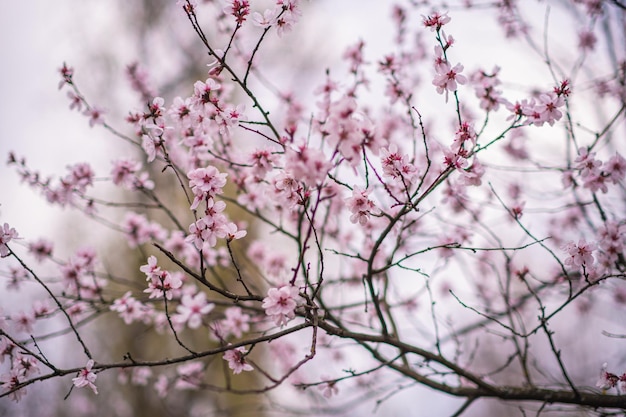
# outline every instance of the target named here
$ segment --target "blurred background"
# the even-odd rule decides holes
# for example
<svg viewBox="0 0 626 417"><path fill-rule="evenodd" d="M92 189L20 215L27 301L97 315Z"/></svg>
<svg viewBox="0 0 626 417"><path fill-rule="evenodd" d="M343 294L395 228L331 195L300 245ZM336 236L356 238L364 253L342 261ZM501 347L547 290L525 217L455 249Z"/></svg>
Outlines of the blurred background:
<svg viewBox="0 0 626 417"><path fill-rule="evenodd" d="M111 161L121 153L135 151L101 128L90 128L86 117L70 109L66 89L59 91L59 69L64 62L75 69L74 80L91 103L106 109L106 121L129 134L133 131L123 120L128 111L140 108L142 103L130 87L124 69L135 61L147 68L155 90L169 102L176 96L186 96L192 93L194 80L205 80L209 60L182 12L172 0L86 0L33 0L26 2L3 2L0 6L0 42L4 64L0 68L0 180L0 224L7 222L27 240L44 237L55 242L55 256L66 259L79 247L91 246L107 252L105 263L126 265L128 275L137 270L143 259L120 250L109 230L94 222L76 220L76 213L47 205L43 197L22 183L13 168L5 164L8 152L13 151L44 176L61 174L69 164L89 161L99 177L108 176ZM312 89L323 81L325 69L340 65L344 50L361 39L366 42L366 55L370 61L380 60L394 35L389 3L376 0L316 0L302 3L304 19L266 53L278 63L275 68L264 68L280 81L285 91L300 86L306 104L312 103ZM97 415L102 416L161 416L326 415L325 404L319 402L319 413L301 409L269 407L264 398L238 397L200 392L186 392L168 405L157 398L152 387L132 387L128 385L114 391L101 390L96 400L87 392L75 392L65 401L61 401L71 383L66 377L63 384L38 384L28 388L29 394L17 405L0 399L0 415L27 416ZM494 13L487 9L465 13L460 20L452 12L454 37L472 48L455 49L455 59L469 68L490 68L499 63L506 62L506 78L513 80L528 79L527 85L509 85L523 94L535 84L551 85L550 75L537 57L519 41L505 40ZM449 415L463 402L419 387L404 387L399 379L397 393L382 401L375 410L371 403L361 407L359 415L401 416ZM91 336L102 341L101 350L116 359L127 349L152 349L135 343L151 344L150 339L137 338L133 328L122 329L128 333L114 333L110 323L101 322ZM552 48L557 59L568 57L576 47L576 18L554 13L551 20ZM470 410L467 416L516 415L517 410L487 402ZM543 28L546 7L530 1L524 10L534 28ZM24 301L1 293L0 305L8 312ZM418 99L432 108L442 105L440 97L431 91ZM59 346L59 356L75 367L80 365L68 358L66 347ZM353 415L356 402L340 409L338 414ZM101 379L115 382L114 373L104 373ZM251 2L259 10L271 2ZM410 25L422 25L416 18ZM501 48L505 42L511 42L510 47Z"/></svg>

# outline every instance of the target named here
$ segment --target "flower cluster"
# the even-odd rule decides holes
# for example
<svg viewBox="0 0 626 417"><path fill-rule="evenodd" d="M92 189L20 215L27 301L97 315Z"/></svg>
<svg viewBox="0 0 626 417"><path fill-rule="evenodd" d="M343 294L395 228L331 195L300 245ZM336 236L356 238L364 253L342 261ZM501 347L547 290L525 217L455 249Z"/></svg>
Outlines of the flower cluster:
<svg viewBox="0 0 626 417"><path fill-rule="evenodd" d="M94 184L95 173L88 163L78 163L67 167L68 173L63 177L59 178L55 181L51 178L42 178L41 174L28 168L25 159L19 159L12 153L9 154L9 164L13 164L17 165L17 170L23 181L41 192L45 197L48 203L64 207L69 206L80 207L84 210L87 214L92 214L96 211L93 205L93 200L85 196L87 192ZM81 207L81 201L85 204Z"/></svg>
<svg viewBox="0 0 626 417"><path fill-rule="evenodd" d="M146 280L149 281L149 287L143 292L150 293L149 298L155 298L164 297L168 300L171 300L174 295L174 290L179 289L182 285L182 281L179 274L173 274L163 270L157 266L157 258L151 255L148 259L148 264L141 266L140 271L146 273Z"/></svg>
<svg viewBox="0 0 626 417"><path fill-rule="evenodd" d="M538 126L542 126L546 123L552 126L563 117L562 109L565 105L565 98L570 94L569 83L566 79L559 86L552 91L540 94L537 98L526 99L513 103L509 102L505 102L507 109L514 114L511 116L521 119L524 124Z"/></svg>
<svg viewBox="0 0 626 417"><path fill-rule="evenodd" d="M431 16L424 18L424 25L432 30L436 30L438 35L437 38L440 44L434 47L435 54L434 67L436 73L433 79L432 84L436 87L436 91L440 94L445 94L447 102L449 92L454 92L458 89L458 84L465 84L468 80L466 76L461 74L465 68L459 63L452 66L447 57L447 51L454 43L454 38L445 34L440 28L451 20L446 14L442 15L436 13Z"/></svg>
<svg viewBox="0 0 626 417"><path fill-rule="evenodd" d="M352 191L352 196L345 199L346 204L351 213L350 220L353 223L358 223L363 226L367 224L371 215L375 215L379 213L374 203L369 199L367 190L362 190L357 186L355 186Z"/></svg>
<svg viewBox="0 0 626 417"><path fill-rule="evenodd" d="M263 300L262 308L265 310L265 314L273 320L277 326L283 326L291 320L295 318L295 310L297 306L297 298L299 294L298 287L291 285L284 285L284 286L269 289L267 295Z"/></svg>
<svg viewBox="0 0 626 417"><path fill-rule="evenodd" d="M122 297L115 299L110 307L110 310L117 312L123 320L125 324L130 324L136 321L150 322L150 319L152 310L148 305L144 304L132 296L132 291L127 291Z"/></svg>
<svg viewBox="0 0 626 417"><path fill-rule="evenodd" d="M626 176L626 160L620 154L616 154L608 160L604 162L596 158L596 152L591 152L586 148L583 147L578 150L578 155L574 161L574 168L577 172L580 179L582 181L583 187L587 188L593 192L601 191L604 193L608 193L608 184L619 184ZM566 186L573 185L574 182L572 176L565 184Z"/></svg>
<svg viewBox="0 0 626 417"><path fill-rule="evenodd" d="M149 179L149 174L146 172L141 172L141 163L138 161L130 159L120 159L113 162L113 167L111 171L112 182L117 185L129 190L150 190L154 189L154 182Z"/></svg>
<svg viewBox="0 0 626 417"><path fill-rule="evenodd" d="M136 146L140 157L121 155L102 176L86 163L74 163L58 177L45 178L11 153L9 160L23 180L59 207L77 208L113 231L142 262L128 271L84 248L64 258L48 239L34 239L23 246L14 243L19 234L5 222L0 232L1 275L12 293L37 285L46 298L10 311L0 310L0 396L20 400L26 386L55 375L75 375L72 386L104 393L100 372L117 372L118 383L154 387L159 398L179 401L173 390L236 391L229 374L214 379L215 359L235 374L256 371L264 382L254 377L249 392L267 392L287 381L303 388L316 387L324 398L355 393L389 386L386 369L392 368L411 381L437 387L447 384L471 397L504 392L474 364L456 362L466 356L466 341L486 337L470 354L488 356L504 373L512 363L532 364L551 374L568 376L559 360L562 338L554 338L543 352L525 338L534 336L499 325L501 317L515 316L515 327L548 333L565 331L552 322L572 304L580 311L612 312L626 303L624 279L626 238L624 146L614 131L623 121L624 64L598 75L584 62L599 40L595 14L577 40L582 51L573 68L548 61L552 73L565 77L550 90L545 79L514 81L505 61L490 69L463 67L451 54L472 44L447 34L451 17L439 11L423 17L423 27L411 26L413 7L392 6L396 43L379 57L371 57L367 38L351 43L341 56L343 67L326 71L318 86L280 84L271 65L288 63L288 49L265 47L292 27L300 15L299 0L276 0L263 7L247 0L208 1L178 0L207 58L207 72L186 94L167 102L150 83L147 70L135 63L126 68L139 105L126 116L132 133L120 133L108 119L103 129ZM120 363L97 360L84 328L107 310L147 337L174 338L159 346L162 358L142 358L131 349ZM89 359L85 367L66 369L48 360L45 340L69 335ZM84 96L75 84L73 68L64 65L59 72L72 109L85 114L91 126L104 125L103 111ZM528 29L518 12L521 2L509 1L491 5L508 37ZM554 401L557 384L521 381L520 400ZM579 104L591 90L604 96L602 113L613 115L595 126ZM598 388L626 390L626 378L603 368ZM339 377L311 378L311 360L345 372ZM215 25L204 26L196 12L202 7L215 7ZM490 337L501 333L507 357L492 354ZM269 368L254 356L266 344L276 365ZM586 392L584 401L603 410L606 397ZM105 193L110 183L125 191L110 201ZM368 357L361 370L354 366L358 349ZM260 55L278 49L285 59L270 60ZM408 362L395 358L398 348L415 356ZM422 90L444 99L423 101ZM519 314L539 306L542 316ZM536 51L533 37L519 39ZM425 314L430 323L422 330L419 318ZM428 362L428 372L413 372ZM444 360L440 352L458 352ZM44 319L55 323L48 333ZM516 342L529 346L520 353Z"/></svg>
<svg viewBox="0 0 626 417"><path fill-rule="evenodd" d="M189 183L194 195L194 200L191 206L191 210L196 210L202 201L205 207L204 212L204 216L192 223L189 228L190 233L185 241L191 242L199 249L203 249L204 243L211 247L216 247L218 238L226 238L229 240L238 239L243 237L248 233L244 230L239 230L236 224L228 221L226 215L222 213L226 206L223 201L215 201L215 196L222 193L226 182L226 174L219 172L213 165L206 168L198 168L193 170L188 173Z"/></svg>
<svg viewBox="0 0 626 417"><path fill-rule="evenodd" d="M413 183L418 179L418 170L415 165L409 162L408 154L401 154L395 144L391 144L388 148L381 148L380 153L382 166L384 175L393 179L405 185Z"/></svg>
<svg viewBox="0 0 626 417"><path fill-rule="evenodd" d="M248 0L229 0L229 4L224 11L235 17L237 25L241 25L245 21L250 12L250 6Z"/></svg>

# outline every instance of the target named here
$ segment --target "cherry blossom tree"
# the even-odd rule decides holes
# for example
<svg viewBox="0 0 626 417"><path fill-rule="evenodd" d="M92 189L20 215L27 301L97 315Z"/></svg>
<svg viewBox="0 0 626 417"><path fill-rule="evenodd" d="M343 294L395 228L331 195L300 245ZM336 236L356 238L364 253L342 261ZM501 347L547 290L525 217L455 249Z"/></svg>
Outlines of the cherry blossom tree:
<svg viewBox="0 0 626 417"><path fill-rule="evenodd" d="M177 4L206 59L206 75L167 101L149 84L149 70L136 63L128 68L132 88L141 98L142 108L130 109L126 120L114 120L74 81L79 68L63 63L58 87L68 95L70 111L79 111L93 129L102 129L137 151L112 161L110 172L95 172L89 163L77 161L63 174L48 177L29 165L26 157L10 152L7 160L25 184L39 191L48 204L73 210L116 231L124 245L144 260L133 276L120 276L103 266L103 256L89 248L78 248L70 258L57 257L54 243L36 236L22 236L6 218L0 231L0 267L8 289L19 295L27 284L36 289L34 302L19 309L0 309L0 397L23 403L31 386L55 380L65 386L67 399L88 387L89 399L128 384L149 387L160 401L175 402L178 393L189 391L265 396L268 406L309 414L349 414L357 403L371 412L404 392L423 389L460 399L451 415L468 413L493 399L522 414L621 415L626 409L626 359L621 353L626 333L622 319L626 297L626 164L624 143L626 111L626 4L619 0L577 0L533 3L537 23L526 19L521 2L462 2L440 5L410 0L392 6L393 39L383 56L370 56L364 40L347 47L340 66L327 69L319 85L288 89L275 74L275 67L290 68L289 60L263 57L269 45L288 45L290 32L308 17L299 0L202 2L178 0ZM544 74L518 74L509 51L495 52L496 68L471 57L486 46L464 42L457 20L496 17L503 45L513 45ZM155 335L165 345L158 354L134 350L114 359L100 353L90 327L101 316ZM553 22L578 33L564 46L552 30ZM131 199L122 201L101 191L106 182L126 191ZM69 362L57 362L50 353L59 342L67 346ZM251 387L238 378L251 372L259 377Z"/></svg>

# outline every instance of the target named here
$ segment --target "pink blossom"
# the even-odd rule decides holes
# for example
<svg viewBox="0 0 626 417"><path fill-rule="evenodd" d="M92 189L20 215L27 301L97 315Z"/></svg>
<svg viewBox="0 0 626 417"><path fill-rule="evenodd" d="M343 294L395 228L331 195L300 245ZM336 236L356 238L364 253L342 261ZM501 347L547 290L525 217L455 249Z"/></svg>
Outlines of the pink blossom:
<svg viewBox="0 0 626 417"><path fill-rule="evenodd" d="M74 70L72 67L68 67L65 62L63 65L59 70L59 72L62 78L58 85L58 88L61 89L65 84L69 84L71 85L73 81L72 78L73 78Z"/></svg>
<svg viewBox="0 0 626 417"><path fill-rule="evenodd" d="M177 6L182 6L186 12L191 13L195 12L195 10L197 7L197 0L177 0L176 3Z"/></svg>
<svg viewBox="0 0 626 417"><path fill-rule="evenodd" d="M185 242L191 243L198 249L202 249L205 240L204 233L206 229L206 224L203 218L193 223L189 226L189 235L186 235Z"/></svg>
<svg viewBox="0 0 626 417"><path fill-rule="evenodd" d="M522 217L525 205L525 201L520 201L522 202L516 202L510 207L510 211L513 216L515 219L519 219Z"/></svg>
<svg viewBox="0 0 626 417"><path fill-rule="evenodd" d="M151 162L155 160L157 153L157 149L161 143L161 139L154 139L150 136L145 133L142 137L142 143L141 145L147 156L147 163Z"/></svg>
<svg viewBox="0 0 626 417"><path fill-rule="evenodd" d="M172 299L174 290L178 289L182 286L182 282L178 275L179 274L172 274L167 271L164 271L156 265L157 261L155 256L150 256L148 259L148 264L140 267L140 271L146 274L146 280L149 281L149 287L143 291L150 294L149 298L159 298L164 297L168 300Z"/></svg>
<svg viewBox="0 0 626 417"><path fill-rule="evenodd" d="M588 30L581 30L578 34L578 47L583 51L593 51L595 48L597 42L597 38L593 32Z"/></svg>
<svg viewBox="0 0 626 417"><path fill-rule="evenodd" d="M113 167L111 171L112 180L115 185L121 185L128 189L131 189L134 183L135 179L135 175L140 169L141 165L138 161L130 159L122 159L113 161Z"/></svg>
<svg viewBox="0 0 626 417"><path fill-rule="evenodd" d="M18 238L18 234L16 230L10 227L8 223L4 223L3 227L0 230L0 257L5 257L9 255L10 249L5 245L12 240Z"/></svg>
<svg viewBox="0 0 626 417"><path fill-rule="evenodd" d="M121 318L124 320L125 324L130 324L134 321L144 319L146 311L146 306L131 296L131 292L127 291L122 298L115 299L113 303L110 307L110 310L118 312Z"/></svg>
<svg viewBox="0 0 626 417"><path fill-rule="evenodd" d="M205 168L198 168L188 172L187 176L190 180L189 184L195 196L195 198L191 208L194 209L198 206L200 201L205 200L223 192L222 188L226 185L226 173L220 173L214 166L209 166Z"/></svg>
<svg viewBox="0 0 626 417"><path fill-rule="evenodd" d="M28 248L30 253L34 255L35 259L40 262L48 258L52 255L53 247L53 243L48 240L44 239L40 239L36 241L29 243Z"/></svg>
<svg viewBox="0 0 626 417"><path fill-rule="evenodd" d="M280 199L286 203L291 210L298 205L302 200L300 196L302 189L301 185L291 174L281 171L272 179L272 183L274 186L274 191Z"/></svg>
<svg viewBox="0 0 626 417"><path fill-rule="evenodd" d="M72 184L79 192L84 193L87 187L93 185L95 174L90 165L86 163L79 163L67 168L71 171L69 176L65 178L67 182Z"/></svg>
<svg viewBox="0 0 626 417"><path fill-rule="evenodd" d="M157 258L154 256L149 256L147 262L148 260L148 264L144 265L139 268L141 272L143 272L148 276L148 280L152 275L153 274L157 274L160 272L160 268L157 265Z"/></svg>
<svg viewBox="0 0 626 417"><path fill-rule="evenodd" d="M225 332L231 334L237 338L241 338L242 334L248 332L250 328L249 324L250 320L250 316L243 313L242 309L238 307L231 307L225 310L225 318L221 322Z"/></svg>
<svg viewBox="0 0 626 417"><path fill-rule="evenodd" d="M137 367L133 369L131 381L134 385L143 386L147 385L149 379L152 375L152 370L148 367Z"/></svg>
<svg viewBox="0 0 626 417"><path fill-rule="evenodd" d="M247 255L250 259L252 261L258 264L260 264L266 259L267 255L267 251L266 244L263 242L258 240L251 243L248 247L247 251Z"/></svg>
<svg viewBox="0 0 626 417"><path fill-rule="evenodd" d="M595 158L596 152L590 152L586 147L582 147L578 149L578 155L574 161L574 167L580 170L580 174L582 178L589 176L596 176L600 174L600 169L603 163Z"/></svg>
<svg viewBox="0 0 626 417"><path fill-rule="evenodd" d="M11 320L14 324L14 327L17 332L33 333L33 326L35 322L35 316L33 312L28 312L20 311L22 312L11 314Z"/></svg>
<svg viewBox="0 0 626 417"><path fill-rule="evenodd" d="M18 352L15 356L13 363L13 367L19 370L24 377L24 378L28 378L40 372L38 365L38 361L34 357Z"/></svg>
<svg viewBox="0 0 626 417"><path fill-rule="evenodd" d="M616 154L607 161L603 163L602 167L603 173L613 184L617 184L621 181L626 177L626 159L621 156L620 154Z"/></svg>
<svg viewBox="0 0 626 417"><path fill-rule="evenodd" d="M626 240L626 225L621 225L613 221L608 221L598 229L598 246L603 252L609 262L613 263L618 261L619 257L624 251Z"/></svg>
<svg viewBox="0 0 626 417"><path fill-rule="evenodd" d="M357 74L359 69L365 62L363 56L363 51L365 46L365 42L363 40L359 40L353 45L347 48L343 54L343 58L349 63L350 67L350 72Z"/></svg>
<svg viewBox="0 0 626 417"><path fill-rule="evenodd" d="M417 175L417 168L411 163L409 161L407 154L401 154L398 150L396 144L392 144L387 148L381 148L380 151L381 162L384 175L392 178L403 184L411 183L415 182Z"/></svg>
<svg viewBox="0 0 626 417"><path fill-rule="evenodd" d="M256 11L252 15L253 24L264 29L274 24L276 20L278 14L278 10L275 8L271 9L266 9L262 15Z"/></svg>
<svg viewBox="0 0 626 417"><path fill-rule="evenodd" d="M227 361L229 367L233 372L233 374L238 374L244 371L252 371L254 368L250 364L246 362L245 357L247 351L244 347L239 347L226 351L223 356L223 359Z"/></svg>
<svg viewBox="0 0 626 417"><path fill-rule="evenodd" d="M231 105L227 105L223 111L219 111L215 118L216 123L220 126L220 133L225 134L230 133L232 128L238 125L240 120L246 120L245 111L245 105L240 104L235 107Z"/></svg>
<svg viewBox="0 0 626 417"><path fill-rule="evenodd" d="M149 222L144 216L134 213L128 212L122 225L127 237L129 247L133 248L137 246L148 242L152 240L163 241L167 238L167 233L159 223L155 222Z"/></svg>
<svg viewBox="0 0 626 417"><path fill-rule="evenodd" d="M96 125L100 125L104 124L104 120L103 116L105 111L97 107L93 107L85 110L83 114L89 117L89 123L90 127L94 127Z"/></svg>
<svg viewBox="0 0 626 417"><path fill-rule="evenodd" d="M131 86L136 92L140 94L142 101L146 102L156 95L156 92L150 82L148 71L142 65L137 62L134 62L126 67L126 74L130 80Z"/></svg>
<svg viewBox="0 0 626 417"><path fill-rule="evenodd" d="M540 125L546 122L552 126L557 121L562 117L562 112L558 109L566 104L562 95L558 95L553 92L546 94L539 95L539 101L534 110L540 114L539 120L534 122L535 124Z"/></svg>
<svg viewBox="0 0 626 417"><path fill-rule="evenodd" d="M89 387L96 394L98 394L97 388L95 384L94 384L98 376L92 371L94 364L94 360L90 359L87 363L85 368L80 371L79 372L78 376L72 379L74 386L80 388L85 387Z"/></svg>
<svg viewBox="0 0 626 417"><path fill-rule="evenodd" d="M239 230L237 224L229 222L223 225L223 231L225 234L225 238L229 241L241 239L247 235L247 230Z"/></svg>
<svg viewBox="0 0 626 417"><path fill-rule="evenodd" d="M11 358L16 347L16 345L8 339L4 337L0 338L0 364L4 363L5 357ZM2 329L4 330L4 326ZM0 313L2 313L1 310Z"/></svg>
<svg viewBox="0 0 626 417"><path fill-rule="evenodd" d="M441 74L447 72L449 68L449 64L444 54L444 51L441 45L436 45L434 48L435 57L434 62L434 67L437 74Z"/></svg>
<svg viewBox="0 0 626 417"><path fill-rule="evenodd" d="M583 267L588 268L592 266L594 262L593 252L597 247L595 243L588 243L582 237L577 244L571 241L566 244L563 248L564 251L568 252L569 257L565 259L564 263L569 266L576 267Z"/></svg>
<svg viewBox="0 0 626 417"><path fill-rule="evenodd" d="M472 125L467 122L463 122L457 130L451 148L456 149L460 153L464 154L476 144L477 135Z"/></svg>
<svg viewBox="0 0 626 417"><path fill-rule="evenodd" d="M132 189L145 190L150 190L154 189L155 183L149 178L149 174L146 172L142 172L137 176L135 177L133 182Z"/></svg>
<svg viewBox="0 0 626 417"><path fill-rule="evenodd" d="M619 385L618 385L621 392L625 392L626 390L626 373L624 373L620 376L619 377Z"/></svg>
<svg viewBox="0 0 626 417"><path fill-rule="evenodd" d="M263 265L267 273L271 276L280 276L281 274L286 272L288 267L287 262L288 260L286 254L275 252L271 252L273 253L268 254L261 264Z"/></svg>
<svg viewBox="0 0 626 417"><path fill-rule="evenodd" d="M76 109L78 111L82 111L83 99L73 91L68 91L67 95L70 100L70 107L69 105L70 110L72 110Z"/></svg>
<svg viewBox="0 0 626 417"><path fill-rule="evenodd" d="M245 191L238 195L237 201L240 205L246 207L252 211L263 209L268 203L266 193L267 188L264 183L258 182L254 179L250 178L251 182L246 182L245 187Z"/></svg>
<svg viewBox="0 0 626 417"><path fill-rule="evenodd" d="M467 159L461 154L467 154L462 150L456 151L449 149L444 149L444 163L446 166L451 167L458 170L462 170L466 168L468 164Z"/></svg>
<svg viewBox="0 0 626 417"><path fill-rule="evenodd" d="M510 38L517 37L528 32L528 26L520 17L516 7L513 6L514 2L503 2L498 9L499 11L498 22L504 30L506 38Z"/></svg>
<svg viewBox="0 0 626 417"><path fill-rule="evenodd" d="M601 374L600 378L596 384L596 388L597 387L603 390L607 390L618 385L619 377L613 373L607 372L607 363L604 363L602 367Z"/></svg>
<svg viewBox="0 0 626 417"><path fill-rule="evenodd" d="M232 233L231 239L245 237L245 231L238 232L235 224L234 229L230 226L227 226L228 222L226 216L218 213L200 218L189 226L189 230L190 234L185 238L186 241L194 244L200 250L206 242L211 248L216 247L218 238L231 237L228 233Z"/></svg>
<svg viewBox="0 0 626 417"><path fill-rule="evenodd" d="M601 173L597 173L588 176L583 179L583 187L590 189L593 193L600 191L604 193L608 193L607 177Z"/></svg>
<svg viewBox="0 0 626 417"><path fill-rule="evenodd" d="M32 309L34 317L37 318L44 317L52 313L52 310L49 305L48 300L35 300L33 303L33 309Z"/></svg>
<svg viewBox="0 0 626 417"><path fill-rule="evenodd" d="M20 290L22 283L28 279L28 271L22 267L9 266L9 274L8 278L6 285L7 290L13 290L17 291Z"/></svg>
<svg viewBox="0 0 626 417"><path fill-rule="evenodd" d="M253 173L255 176L262 177L274 167L278 161L278 157L269 150L267 149L263 149L254 151L248 158L248 162L253 166Z"/></svg>
<svg viewBox="0 0 626 417"><path fill-rule="evenodd" d="M275 321L276 325L283 326L295 317L295 309L297 305L296 297L298 297L299 292L298 288L292 285L286 285L278 288L269 288L267 295L263 301L262 307L265 311L266 315L270 316Z"/></svg>
<svg viewBox="0 0 626 417"><path fill-rule="evenodd" d="M298 20L301 15L301 12L299 6L299 0L277 0L276 4L283 9L284 12L281 16L276 22L277 32L278 36L281 36L291 30L293 26Z"/></svg>
<svg viewBox="0 0 626 417"><path fill-rule="evenodd" d="M206 299L206 294L200 291L194 296L188 294L182 295L181 302L177 307L177 314L172 317L172 320L181 325L187 324L190 329L195 329L201 326L204 315L205 316L213 310L215 304L209 303Z"/></svg>
<svg viewBox="0 0 626 417"><path fill-rule="evenodd" d="M369 221L370 216L378 214L379 212L375 205L368 197L368 190L362 190L357 186L355 186L352 191L352 196L344 200L348 208L352 214L349 220L353 223L358 223L362 226L366 225Z"/></svg>
<svg viewBox="0 0 626 417"><path fill-rule="evenodd" d="M480 186L482 183L482 178L485 172L485 168L479 161L475 156L472 165L467 168L460 170L461 174L461 181L464 185L471 186Z"/></svg>
<svg viewBox="0 0 626 417"><path fill-rule="evenodd" d="M224 12L231 15L235 17L237 24L240 25L245 21L250 12L250 6L248 0L228 0L228 6L224 8Z"/></svg>
<svg viewBox="0 0 626 417"><path fill-rule="evenodd" d="M490 74L483 71L478 71L472 75L471 80L474 85L475 83L475 94L480 100L480 107L487 111L498 111L500 104L505 101L501 96L502 92L495 87L502 83L498 78L498 73L501 69L496 66Z"/></svg>
<svg viewBox="0 0 626 417"><path fill-rule="evenodd" d="M446 12L442 14L435 12L428 16L422 16L424 26L430 28L431 31L439 31L442 26L450 22L451 18L447 14Z"/></svg>
<svg viewBox="0 0 626 417"><path fill-rule="evenodd" d="M167 113L174 118L175 122L179 123L183 126L187 126L187 122L190 122L190 117L195 110L192 102L191 98L187 98L175 97Z"/></svg>
<svg viewBox="0 0 626 417"><path fill-rule="evenodd" d="M213 78L207 78L206 82L198 81L194 84L194 99L193 103L202 107L206 104L210 103L214 101L213 97L211 97L211 92L215 91L220 89L221 87Z"/></svg>
<svg viewBox="0 0 626 417"><path fill-rule="evenodd" d="M5 392L8 391L15 390L8 396L12 401L19 402L23 397L26 393L26 388L19 388L20 383L24 381L23 370L16 368L12 368L9 372L4 374L0 375L0 380L1 386Z"/></svg>
<svg viewBox="0 0 626 417"><path fill-rule="evenodd" d="M457 84L464 84L467 82L467 78L460 73L463 71L463 67L460 63L451 68L449 65L444 66L443 70L434 77L432 84L436 86L438 94L442 94L445 92L453 92L457 90Z"/></svg>
<svg viewBox="0 0 626 417"><path fill-rule="evenodd" d="M88 303L81 301L72 303L68 308L67 306L66 311L72 319L77 321L83 318L86 312L90 311L90 307Z"/></svg>
<svg viewBox="0 0 626 417"><path fill-rule="evenodd" d="M162 374L157 377L157 381L154 384L154 388L157 392L158 397L161 398L166 398L169 387L169 382L166 376Z"/></svg>
<svg viewBox="0 0 626 417"><path fill-rule="evenodd" d="M320 150L310 148L305 145L300 145L297 149L289 148L285 151L285 159L286 157L285 167L294 178L297 178L307 185L314 187L323 182L331 167L328 157Z"/></svg>

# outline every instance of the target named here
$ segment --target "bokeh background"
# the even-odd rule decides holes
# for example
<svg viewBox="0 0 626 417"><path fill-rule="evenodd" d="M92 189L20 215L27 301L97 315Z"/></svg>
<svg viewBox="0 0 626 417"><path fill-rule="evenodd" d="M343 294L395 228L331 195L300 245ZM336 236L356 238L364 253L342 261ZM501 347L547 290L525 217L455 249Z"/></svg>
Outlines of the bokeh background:
<svg viewBox="0 0 626 417"><path fill-rule="evenodd" d="M55 242L55 254L61 258L68 256L79 246L92 246L108 252L105 263L128 263L129 270L137 270L140 260L115 248L115 237L107 229L94 222L79 220L73 211L49 207L43 198L21 182L14 169L4 164L9 150L26 157L29 165L40 171L43 176L60 174L70 164L89 160L97 173L109 174L111 160L122 152L134 152L103 129L90 128L85 117L70 109L66 91L57 89L60 78L58 71L64 61L75 68L75 80L86 98L107 110L106 120L123 131L132 132L122 120L128 111L139 107L138 97L130 89L125 73L126 66L137 61L148 69L155 88L169 102L174 96L190 94L194 80L205 79L209 60L174 0L54 0L33 0L27 2L5 1L0 4L0 45L3 63L0 67L0 179L0 223L8 222L27 240L43 236ZM266 53L278 64L266 70L285 86L312 90L323 78L325 69L341 65L343 50L360 39L365 40L367 57L373 61L382 57L393 38L389 2L374 0L317 0L302 2L304 19ZM66 377L65 385L39 384L31 388L23 402L16 405L0 399L0 415L27 416L96 415L100 416L181 415L215 415L228 416L251 415L307 415L307 410L267 408L254 400L185 393L188 408L169 408L155 399L151 391L124 387L115 392L103 392L95 401L86 393L73 393L67 401L61 401L70 383ZM499 63L506 63L506 79L529 82L507 86L524 94L526 88L545 80L546 86L551 84L549 72L522 42L505 39L492 12L480 9L457 16L452 11L454 25L450 27L460 44L472 46L455 50L455 58L469 68L490 68ZM352 410L384 416L448 415L462 402L421 388L403 388L376 408L372 405L341 410L349 416ZM561 11L551 16L550 40L555 57L559 59L575 54L577 19ZM116 350L135 336L131 333L111 337L109 324L103 323L91 336L102 341L102 349ZM542 31L547 5L529 1L523 10L529 22ZM487 402L469 411L467 415L516 415L514 410ZM0 292L0 304L7 311L25 301ZM441 105L440 97L431 91L418 99L426 105ZM59 346L58 354L76 367L66 346ZM203 409L206 401L218 404L217 411ZM302 95L312 102L312 91ZM373 86L372 101L378 90Z"/></svg>

